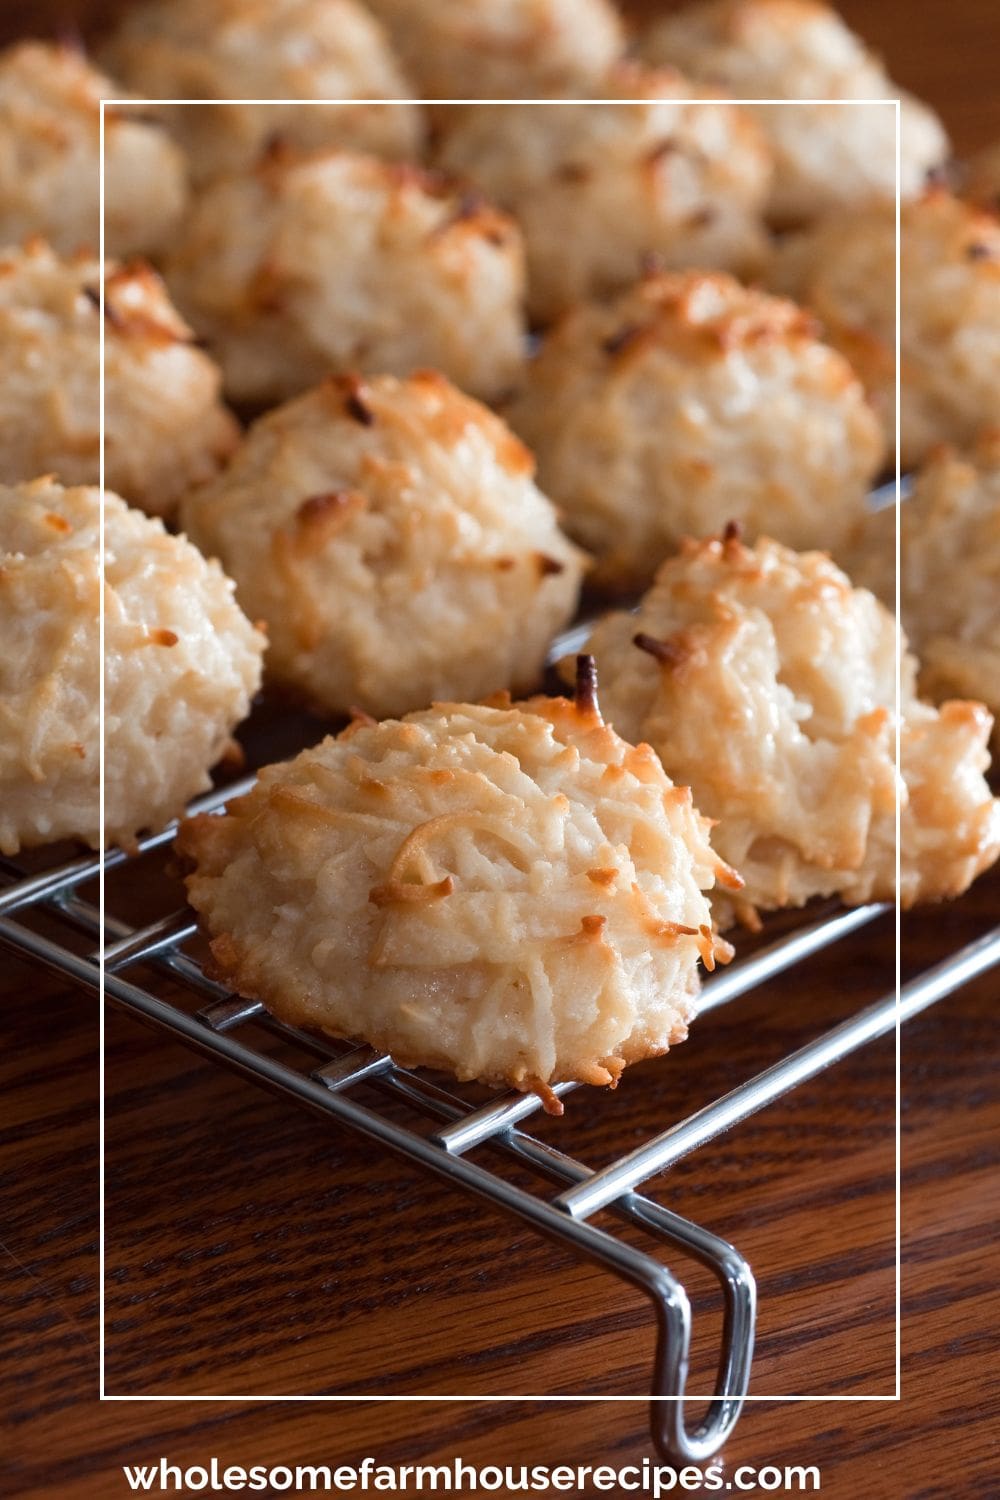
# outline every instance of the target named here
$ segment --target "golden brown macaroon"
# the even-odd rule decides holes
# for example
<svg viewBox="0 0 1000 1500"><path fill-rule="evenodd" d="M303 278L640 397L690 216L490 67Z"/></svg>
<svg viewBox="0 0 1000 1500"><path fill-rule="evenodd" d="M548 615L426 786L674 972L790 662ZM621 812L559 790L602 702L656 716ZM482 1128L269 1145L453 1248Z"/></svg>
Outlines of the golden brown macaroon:
<svg viewBox="0 0 1000 1500"><path fill-rule="evenodd" d="M270 626L270 674L330 713L359 707L378 716L404 713L441 697L474 698L499 689L530 690L538 684L548 643L573 615L585 559L559 530L554 508L533 482L534 460L501 420L432 372L407 379L338 377L258 420L218 481L192 494L181 511L184 527L203 551L218 556L236 583L244 609Z"/></svg>
<svg viewBox="0 0 1000 1500"><path fill-rule="evenodd" d="M812 897L837 895L847 904L894 898L896 799L901 803L901 901L904 906L958 896L1000 853L1000 806L984 781L991 716L980 702L951 701L936 709L915 697L916 664L887 609L819 552L798 554L765 538L747 548L732 529L721 539L689 543L664 564L637 614L610 614L596 626L589 643L603 678L606 719L626 738L650 742L671 777L691 785L697 807L717 821L712 842L747 882L731 913L753 923L756 910L802 905ZM901 782L895 772L896 663L902 650ZM718 925L727 926L727 904L715 902Z"/></svg>
<svg viewBox="0 0 1000 1500"><path fill-rule="evenodd" d="M985 432L968 453L946 448L937 450L915 478L912 495L900 508L900 594L903 626L921 662L920 689L927 697L938 702L954 697L982 699L996 719L1000 718L1000 431ZM895 609L895 508L890 507L869 517L847 556L847 566L856 582L874 590L890 609ZM1000 745L994 724L994 747Z"/></svg>
<svg viewBox="0 0 1000 1500"><path fill-rule="evenodd" d="M606 0L367 0L370 7L386 26L398 52L425 99L480 98L530 98L573 93L588 81L604 72L624 50L623 29L615 7Z"/></svg>
<svg viewBox="0 0 1000 1500"><path fill-rule="evenodd" d="M148 513L170 515L183 492L214 475L237 441L239 426L220 400L221 373L173 307L160 278L147 266L137 262L124 266L108 263L105 278L105 482ZM100 263L85 252L62 260L40 240L32 240L21 249L0 250L0 479L23 482L52 473L69 485L98 482L100 453Z"/></svg>
<svg viewBox="0 0 1000 1500"><path fill-rule="evenodd" d="M900 249L901 265L901 462L905 468L919 464L938 443L969 444L980 427L995 422L1000 404L1000 218L937 188L902 208ZM808 233L788 239L777 251L768 279L774 289L798 299L816 313L830 342L842 350L861 376L881 416L889 443L895 444L895 319L896 249L894 208L885 208L827 220Z"/></svg>
<svg viewBox="0 0 1000 1500"><path fill-rule="evenodd" d="M437 367L471 394L492 400L508 391L523 367L524 252L517 224L473 194L422 170L347 152L296 153L277 148L252 172L219 179L203 192L167 265L167 279L180 307L222 363L228 394L243 402L275 403L308 388L329 373L349 370L406 375L421 365Z"/></svg>
<svg viewBox="0 0 1000 1500"><path fill-rule="evenodd" d="M687 534L708 534L735 518L797 546L833 545L845 538L863 514L863 497L880 465L884 443L859 381L842 356L820 340L814 321L790 303L744 287L724 274L692 273L650 276L613 302L580 306L547 335L508 417L538 457L540 482L564 512L566 529L598 558L594 581L612 591L648 584L660 560Z"/></svg>
<svg viewBox="0 0 1000 1500"><path fill-rule="evenodd" d="M758 130L746 114L722 101L698 99L705 92L671 69L653 70L623 63L587 87L580 102L456 106L443 114L439 160L444 169L466 176L521 222L527 249L530 312L537 321L549 321L581 298L610 295L631 283L650 260L667 267L719 267L745 274L760 269L768 248L760 217L770 181L771 158Z"/></svg>
<svg viewBox="0 0 1000 1500"><path fill-rule="evenodd" d="M100 243L100 99L121 99L128 91L92 67L77 50L34 41L19 43L0 52L0 244L16 243L31 235L42 235L66 254L86 246L96 253ZM104 165L106 254L118 256L155 253L164 247L176 230L187 201L187 174L183 155L162 130L128 105L105 107Z"/></svg>
<svg viewBox="0 0 1000 1500"><path fill-rule="evenodd" d="M688 790L671 784L650 748L629 746L601 722L591 664L583 663L575 701L547 698L477 705L442 703L401 720L357 724L285 764L265 768L252 792L230 804L222 817L198 817L182 827L176 847L191 867L187 894L209 936L216 972L240 993L260 1000L283 1020L385 1049L400 1065L444 1068L457 1076L539 1093L548 1108L562 1111L550 1089L561 1080L613 1086L627 1063L663 1053L683 1039L696 1005L699 967L729 953L713 936L707 892L715 882L739 883L710 847L707 822L694 810Z"/></svg>
<svg viewBox="0 0 1000 1500"><path fill-rule="evenodd" d="M831 6L812 0L699 0L656 22L639 43L643 55L656 64L672 64L737 98L811 102L749 105L775 154L775 170L769 215L785 227L879 201L896 201L896 99L900 98L900 189L905 198L918 193L947 155L948 139L937 115L890 79L881 64Z"/></svg>
<svg viewBox="0 0 1000 1500"><path fill-rule="evenodd" d="M232 731L245 716L259 682L264 640L234 603L232 583L191 545L109 493L104 496L104 660L105 839L129 847L142 830L159 830L180 813L189 799L210 786L209 772L230 746ZM50 479L0 489L0 852L6 853L71 837L98 847L101 835L100 806L99 632L101 495L97 488L64 488Z"/></svg>
<svg viewBox="0 0 1000 1500"><path fill-rule="evenodd" d="M408 102L416 93L399 68L380 25L366 7L351 0L147 0L126 10L104 51L109 64L137 93L149 100L283 101L275 103L240 102L151 106L186 150L196 182L251 166L270 142L277 139L302 149L339 146L400 158L418 155L424 141L419 108ZM334 103L288 103L299 99Z"/></svg>

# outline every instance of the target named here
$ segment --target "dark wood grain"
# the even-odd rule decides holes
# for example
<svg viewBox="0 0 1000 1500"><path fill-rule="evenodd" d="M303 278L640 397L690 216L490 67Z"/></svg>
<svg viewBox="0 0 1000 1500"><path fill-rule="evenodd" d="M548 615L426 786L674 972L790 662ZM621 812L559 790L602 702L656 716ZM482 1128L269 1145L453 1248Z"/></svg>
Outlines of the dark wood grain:
<svg viewBox="0 0 1000 1500"><path fill-rule="evenodd" d="M640 1295L404 1164L371 1151L110 1012L107 1027L107 1387L116 1394L347 1393L366 1396L513 1392L642 1396L652 1354L649 1312ZM93 1001L1 956L5 1044L0 1055L2 1256L0 1399L5 1415L3 1492L25 1497L104 1497L125 1493L117 1466L167 1455L175 1462L354 1462L370 1452L386 1462L635 1462L650 1451L644 1402L475 1405L458 1403L97 1403L96 1394L97 1023ZM825 1493L841 1500L943 1500L998 1493L997 1145L1000 1123L995 1046L998 979L994 974L934 1008L903 1032L904 1288L903 1399L899 1404L751 1404L726 1455L727 1463L818 1463ZM893 1049L891 1038L859 1055L675 1169L654 1187L662 1201L732 1239L750 1256L760 1281L762 1314L753 1393L888 1393L895 1379ZM616 1095L575 1096L563 1120L542 1123L546 1137L597 1164L721 1092L886 988L892 973L891 927L884 923L801 972L708 1018L669 1061L632 1070ZM852 1L843 8L891 59L895 75L942 108L961 150L1000 135L994 76L998 25L994 0L915 8L906 0ZM956 906L914 916L905 926L904 962L910 970L939 959L998 919L1000 880L989 879ZM694 1388L707 1389L719 1314L706 1276L684 1265L696 1301ZM37 4L33 24L83 17L87 6ZM25 27L25 8L8 6L0 19L8 35Z"/></svg>

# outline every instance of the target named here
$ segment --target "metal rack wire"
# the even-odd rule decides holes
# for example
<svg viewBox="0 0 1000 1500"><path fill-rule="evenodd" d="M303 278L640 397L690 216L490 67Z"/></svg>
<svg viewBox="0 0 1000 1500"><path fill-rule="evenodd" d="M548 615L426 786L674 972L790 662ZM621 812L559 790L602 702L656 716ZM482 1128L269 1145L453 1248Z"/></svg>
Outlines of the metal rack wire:
<svg viewBox="0 0 1000 1500"><path fill-rule="evenodd" d="M737 1422L749 1383L754 1341L756 1295L752 1271L737 1248L637 1191L641 1184L758 1110L992 967L1000 963L1000 927L904 986L898 1002L894 991L599 1171L592 1169L518 1127L541 1106L533 1095L507 1095L480 1108L373 1050L307 1034L273 1019L260 1004L238 998L210 979L186 947L197 933L190 911L178 910L135 928L108 909L103 916L84 892L100 871L97 857L85 856L28 877L10 861L0 861L0 942L93 991L99 991L99 946L104 948L107 998L113 1005L262 1085L402 1156L463 1189L516 1215L541 1233L641 1288L652 1304L658 1334L651 1385L651 1428L658 1449L675 1462L704 1462L722 1446ZM724 1006L893 910L883 904L829 909L707 981L699 1013ZM721 1287L724 1310L715 1393L702 1420L689 1427L685 1403L693 1312L682 1282L660 1256L680 1249L713 1272ZM484 1143L515 1159L557 1190L554 1195L520 1188L466 1154ZM350 1097L361 1084L405 1103L438 1127L429 1137ZM603 1209L639 1228L653 1241L653 1253L639 1250L591 1221ZM80 931L99 945L82 954L31 924L39 912L57 920L59 932ZM187 1000L163 998L128 975L139 968L166 976ZM216 810L252 783L250 778L200 799L195 810ZM261 1045L261 1031L295 1045L292 1060L280 1060ZM140 841L139 854L149 856L170 843L172 828ZM116 850L105 857L106 872L122 864L127 856ZM575 648L573 631L559 642L561 651Z"/></svg>

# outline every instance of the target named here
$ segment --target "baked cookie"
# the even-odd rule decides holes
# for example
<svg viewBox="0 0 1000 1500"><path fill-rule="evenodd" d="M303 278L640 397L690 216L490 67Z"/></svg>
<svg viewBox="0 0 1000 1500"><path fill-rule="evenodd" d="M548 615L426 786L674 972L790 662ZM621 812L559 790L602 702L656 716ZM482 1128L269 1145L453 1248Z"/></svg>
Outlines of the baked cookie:
<svg viewBox="0 0 1000 1500"><path fill-rule="evenodd" d="M881 62L847 26L834 9L815 0L700 0L653 24L639 45L643 55L656 64L671 64L739 99L822 101L749 105L774 152L775 172L769 208L772 219L785 227L880 200L894 203L896 191L896 97L900 99L900 189L905 197L918 193L947 155L948 141L939 117L888 78Z"/></svg>
<svg viewBox="0 0 1000 1500"><path fill-rule="evenodd" d="M901 462L905 468L919 464L938 443L969 444L980 427L995 422L1000 408L1000 218L936 188L902 208L900 240L901 272ZM895 210L888 207L826 221L808 233L791 238L777 251L768 277L772 287L799 300L816 312L830 342L842 350L860 374L883 421L889 443L895 443L895 309L896 263Z"/></svg>
<svg viewBox="0 0 1000 1500"><path fill-rule="evenodd" d="M396 49L425 99L480 98L530 98L572 93L610 66L624 49L623 30L615 7L606 0L368 0L369 7L385 24Z"/></svg>
<svg viewBox="0 0 1000 1500"><path fill-rule="evenodd" d="M524 268L520 233L512 220L434 174L362 155L334 152L299 155L278 148L255 171L217 180L201 195L168 263L167 279L180 306L223 364L228 394L243 402L273 403L300 392L332 372L352 369L405 375L424 364L439 368L472 394L491 399L508 391L522 368Z"/></svg>
<svg viewBox="0 0 1000 1500"><path fill-rule="evenodd" d="M602 723L586 661L574 702L546 697L474 706L444 702L401 720L357 724L287 763L266 768L250 793L230 804L222 817L199 817L183 825L176 846L191 868L187 894L211 940L215 971L239 992L261 1000L284 1021L367 1042L392 1054L400 1065L443 1068L465 1078L537 1092L554 1113L562 1110L550 1087L561 1080L613 1086L628 1063L665 1052L684 1038L696 1006L699 967L729 953L713 935L707 892L715 882L739 883L709 847L708 824L694 809L688 789L671 785L650 748L629 746Z"/></svg>
<svg viewBox="0 0 1000 1500"><path fill-rule="evenodd" d="M303 149L339 146L399 158L418 155L423 145L422 123L412 87L399 68L380 25L366 7L351 0L147 0L126 10L104 51L109 66L146 100L283 101L152 105L187 153L196 182L252 166L267 145L277 139ZM296 99L333 102L296 104Z"/></svg>
<svg viewBox="0 0 1000 1500"><path fill-rule="evenodd" d="M213 476L238 439L239 426L220 400L221 373L211 358L194 344L192 332L175 311L158 276L148 266L107 264L105 279L105 482L148 513L170 514L184 490ZM85 252L62 260L43 241L31 240L21 249L0 250L0 481L17 482L52 473L69 485L98 482L100 449L100 263Z"/></svg>
<svg viewBox="0 0 1000 1500"><path fill-rule="evenodd" d="M220 558L249 614L268 623L270 673L330 713L359 708L379 716L404 713L441 697L471 698L504 688L527 691L538 684L548 644L575 612L584 557L560 532L553 507L533 482L534 459L500 420L433 372L405 379L338 377L258 420L218 481L193 493L182 509L182 524L202 550Z"/></svg>
<svg viewBox="0 0 1000 1500"><path fill-rule="evenodd" d="M529 276L529 306L535 320L548 321L581 298L608 295L631 283L650 260L667 267L704 266L747 272L759 268L767 249L760 216L770 183L771 156L750 117L725 102L698 101L699 89L673 70L652 70L631 64L618 66L582 91L586 102L457 106L446 111L439 160L446 170L464 175L517 217L525 234Z"/></svg>
<svg viewBox="0 0 1000 1500"><path fill-rule="evenodd" d="M797 554L765 538L747 548L732 529L722 539L687 543L662 568L636 614L612 614L597 625L589 644L603 677L606 719L627 739L648 741L660 756L668 775L691 785L696 805L717 822L712 841L724 859L738 868L747 884L732 914L753 922L755 910L802 905L812 897L837 895L848 904L895 897L896 780L894 719L897 653L903 649L901 743L901 904L957 897L1000 853L1000 806L984 781L991 716L980 702L947 702L938 710L916 699L915 665L888 610L820 553ZM721 928L728 922L725 905L713 904Z"/></svg>
<svg viewBox="0 0 1000 1500"><path fill-rule="evenodd" d="M911 497L900 507L900 591L903 626L921 662L920 690L935 702L954 697L982 699L996 719L1000 718L1000 434L995 430L984 434L968 454L945 448L936 451L916 478ZM895 609L895 509L891 507L868 517L847 560L853 580L877 593L890 609Z"/></svg>
<svg viewBox="0 0 1000 1500"><path fill-rule="evenodd" d="M108 843L132 844L140 831L161 828L181 812L189 798L210 786L209 769L223 756L259 682L264 640L236 607L231 583L186 542L108 493L104 498L105 800L104 834ZM101 832L99 806L99 564L100 492L92 488L65 489L48 478L0 490L0 853L74 837L98 848Z"/></svg>
<svg viewBox="0 0 1000 1500"><path fill-rule="evenodd" d="M42 235L66 254L86 246L96 253L100 243L100 99L122 98L127 91L91 66L76 49L25 41L0 52L0 244L13 244L31 235ZM163 248L176 230L187 201L187 175L182 153L166 134L136 108L107 105L105 112L105 246L107 255L151 254Z"/></svg>
<svg viewBox="0 0 1000 1500"><path fill-rule="evenodd" d="M864 495L880 465L884 441L858 379L841 355L821 342L812 320L793 304L746 288L724 274L692 273L649 276L613 302L578 306L545 339L508 418L538 457L541 485L564 510L566 528L598 558L594 581L609 590L642 587L682 535L709 534L734 518L796 546L833 545L847 536L862 515Z"/></svg>

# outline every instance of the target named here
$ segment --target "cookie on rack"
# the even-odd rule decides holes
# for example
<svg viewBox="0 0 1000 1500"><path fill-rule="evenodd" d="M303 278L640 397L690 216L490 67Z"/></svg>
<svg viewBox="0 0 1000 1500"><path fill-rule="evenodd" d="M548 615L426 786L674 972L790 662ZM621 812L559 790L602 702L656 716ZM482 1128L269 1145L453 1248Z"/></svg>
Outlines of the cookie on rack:
<svg viewBox="0 0 1000 1500"><path fill-rule="evenodd" d="M850 904L894 898L896 798L900 797L902 905L957 897L1000 853L1000 805L985 782L991 715L980 702L950 700L937 709L916 698L916 664L887 609L820 553L796 553L765 538L748 548L733 527L718 539L688 542L662 568L637 613L608 615L596 627L589 642L606 686L603 704L608 721L624 737L651 743L670 777L691 785L697 807L717 821L712 842L747 882L731 914L753 923L756 911L802 905L813 896L837 896ZM902 651L901 783L895 769L896 666ZM714 905L721 927L728 921L724 905Z"/></svg>
<svg viewBox="0 0 1000 1500"><path fill-rule="evenodd" d="M1000 216L961 200L939 187L902 207L900 242L901 274L900 458L904 468L919 464L938 443L969 444L980 427L995 422L1000 404ZM796 298L815 312L829 340L844 352L861 376L881 416L889 443L895 443L896 244L894 207L830 218L803 235L790 237L777 249L768 278L775 290Z"/></svg>
<svg viewBox="0 0 1000 1500"><path fill-rule="evenodd" d="M76 49L32 41L17 44L0 53L0 244L11 244L38 233L67 254L85 246L97 252L100 242L100 100L124 97L127 91L94 68ZM104 126L105 245L107 255L151 254L163 248L175 231L188 199L186 162L177 146L137 108L106 106Z"/></svg>
<svg viewBox="0 0 1000 1500"><path fill-rule="evenodd" d="M398 53L425 99L482 98L530 98L573 93L606 70L624 50L623 29L615 7L607 0L368 0L369 7L383 21Z"/></svg>
<svg viewBox="0 0 1000 1500"><path fill-rule="evenodd" d="M900 593L903 626L921 662L920 688L934 702L954 697L981 699L1000 721L1000 431L984 432L975 446L965 453L947 448L936 450L915 479L912 495L900 508ZM847 561L853 578L879 595L890 609L896 608L895 511L892 506L866 519ZM994 744L999 746L995 725Z"/></svg>
<svg viewBox="0 0 1000 1500"><path fill-rule="evenodd" d="M559 530L555 510L533 481L534 459L500 419L434 373L423 372L406 379L337 377L257 420L219 480L194 492L182 507L182 522L193 540L234 578L245 610L269 624L269 673L329 713L357 707L381 717L425 706L436 697L473 698L504 688L527 692L538 684L549 641L573 616L585 559Z"/></svg>
<svg viewBox="0 0 1000 1500"><path fill-rule="evenodd" d="M159 277L147 266L134 262L126 266L108 263L105 278L105 482L147 513L169 515L186 489L213 476L238 439L239 425L220 400L221 373L212 359L196 345L191 331L176 312ZM50 472L69 485L98 482L100 453L100 262L85 252L62 259L40 240L31 240L24 247L0 251L0 473L6 481L25 481Z"/></svg>
<svg viewBox="0 0 1000 1500"><path fill-rule="evenodd" d="M900 98L900 186L904 198L918 193L948 154L947 135L935 113L889 79L879 58L872 54L831 6L812 0L697 0L652 25L639 44L642 54L656 64L671 64L739 99L781 101L749 106L775 153L775 174L769 216L786 227L878 201L896 201L896 99Z"/></svg>
<svg viewBox="0 0 1000 1500"><path fill-rule="evenodd" d="M490 400L508 391L522 367L524 269L522 241L516 224L475 195L417 167L385 162L371 156L336 151L301 154L277 146L252 171L215 180L201 195L167 264L167 280L181 308L223 364L228 394L243 402L273 403L298 393L330 373L350 369L406 375L421 365L435 365L472 394Z"/></svg>
<svg viewBox="0 0 1000 1500"><path fill-rule="evenodd" d="M217 175L251 166L266 146L277 138L301 149L342 146L397 158L418 156L423 144L423 129L412 86L402 74L379 22L357 0L146 0L127 9L104 49L108 64L145 100L226 100L230 103L171 103L145 106L166 124L188 154L194 181L202 183Z"/></svg>
<svg viewBox="0 0 1000 1500"><path fill-rule="evenodd" d="M744 287L725 274L692 272L649 276L614 301L578 306L549 333L527 371L523 390L508 412L512 424L538 456L540 483L564 511L566 529L598 558L594 581L609 590L642 587L682 535L710 533L734 518L796 546L832 546L843 540L859 520L866 491L880 467L884 446L877 419L867 403L862 385L842 355L822 342L812 319L791 303Z"/></svg>
<svg viewBox="0 0 1000 1500"><path fill-rule="evenodd" d="M216 973L240 993L260 1000L283 1020L385 1049L402 1065L444 1068L457 1076L537 1092L555 1113L562 1109L550 1090L560 1080L613 1086L626 1064L665 1052L684 1038L697 1001L699 967L729 953L713 934L708 892L715 882L738 886L738 878L717 858L688 789L671 784L650 748L625 744L600 718L591 661L580 659L575 700L543 697L478 705L442 703L398 721L360 722L287 763L266 768L249 794L229 804L223 817L201 816L183 824L176 847L189 866L188 895L210 939Z"/></svg>
<svg viewBox="0 0 1000 1500"><path fill-rule="evenodd" d="M608 295L631 283L651 259L666 267L719 267L745 274L760 268L768 248L760 217L770 182L770 154L752 119L726 102L697 98L703 92L676 72L622 64L588 86L579 102L457 105L443 115L439 159L444 168L468 178L520 221L527 248L530 313L545 323L582 298Z"/></svg>
<svg viewBox="0 0 1000 1500"><path fill-rule="evenodd" d="M234 603L232 584L191 545L109 493L104 498L105 803L104 832L107 842L130 846L141 831L159 829L181 813L188 799L210 786L209 771L225 753L259 683L264 640ZM99 600L100 492L94 488L65 488L48 478L0 489L0 852L8 853L70 837L97 847L100 841Z"/></svg>

